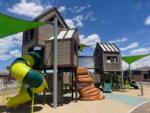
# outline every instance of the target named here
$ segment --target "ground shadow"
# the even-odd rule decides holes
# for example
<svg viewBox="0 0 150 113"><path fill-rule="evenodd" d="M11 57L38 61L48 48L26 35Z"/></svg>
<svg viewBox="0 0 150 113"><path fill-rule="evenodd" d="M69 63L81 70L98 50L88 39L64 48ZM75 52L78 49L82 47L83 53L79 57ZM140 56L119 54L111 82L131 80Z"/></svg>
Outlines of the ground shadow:
<svg viewBox="0 0 150 113"><path fill-rule="evenodd" d="M13 109L9 109L5 107L7 106L0 106L0 113L31 113L31 105L24 104L24 105L17 107L19 108ZM40 106L34 106L34 112L36 112L42 110L42 107Z"/></svg>
<svg viewBox="0 0 150 113"><path fill-rule="evenodd" d="M34 104L35 102L34 108L34 112L41 111L43 109L42 106L37 106L40 104L47 104L51 107L53 107L53 98L52 94L47 94L45 95L35 95L35 99ZM4 105L0 105L0 113L31 113L31 101L25 104L20 105L18 108L14 109L9 109ZM63 106L63 104L68 104L73 101L72 98L73 97L68 96L64 96L63 101L60 103L58 103L58 106Z"/></svg>
<svg viewBox="0 0 150 113"><path fill-rule="evenodd" d="M67 96L65 97L64 98L64 103L62 104L68 104L73 101L72 98L72 97Z"/></svg>

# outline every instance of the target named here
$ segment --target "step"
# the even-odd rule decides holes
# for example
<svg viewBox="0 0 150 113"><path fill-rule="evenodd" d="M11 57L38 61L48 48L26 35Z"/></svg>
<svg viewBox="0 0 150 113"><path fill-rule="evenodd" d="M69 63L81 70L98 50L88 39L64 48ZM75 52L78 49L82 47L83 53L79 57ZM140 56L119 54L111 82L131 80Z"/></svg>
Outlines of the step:
<svg viewBox="0 0 150 113"><path fill-rule="evenodd" d="M78 83L77 85L77 89L80 90L84 88L89 85L91 85L91 83Z"/></svg>
<svg viewBox="0 0 150 113"><path fill-rule="evenodd" d="M90 97L90 96L100 95L101 92L100 90L96 90L89 93L88 93L89 94L83 95L83 97ZM81 96L82 96L82 95Z"/></svg>
<svg viewBox="0 0 150 113"><path fill-rule="evenodd" d="M99 91L99 89L94 87L95 88L88 89L90 90L83 91L81 92L80 90L80 94L83 96L85 96L93 92Z"/></svg>
<svg viewBox="0 0 150 113"><path fill-rule="evenodd" d="M90 78L77 78L77 81L80 83L93 83L93 79L89 77Z"/></svg>
<svg viewBox="0 0 150 113"><path fill-rule="evenodd" d="M80 97L81 100L88 101L101 100L105 98L104 96L100 95L94 95L96 96L84 97Z"/></svg>
<svg viewBox="0 0 150 113"><path fill-rule="evenodd" d="M80 78L87 78L91 76L87 75L78 75L75 77Z"/></svg>
<svg viewBox="0 0 150 113"><path fill-rule="evenodd" d="M80 92L84 92L91 89L91 88L95 88L96 87L92 84L90 84L84 87L84 88L80 90Z"/></svg>
<svg viewBox="0 0 150 113"><path fill-rule="evenodd" d="M89 71L88 73L88 70L82 67L78 67L77 70L77 75L88 75Z"/></svg>

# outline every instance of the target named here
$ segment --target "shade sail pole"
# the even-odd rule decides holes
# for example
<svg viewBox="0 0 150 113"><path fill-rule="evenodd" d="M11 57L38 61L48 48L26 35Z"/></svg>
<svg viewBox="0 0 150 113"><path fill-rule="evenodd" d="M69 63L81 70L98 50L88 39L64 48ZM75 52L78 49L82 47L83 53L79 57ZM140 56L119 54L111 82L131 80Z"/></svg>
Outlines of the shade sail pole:
<svg viewBox="0 0 150 113"><path fill-rule="evenodd" d="M124 88L124 76L123 71L123 67L122 62L120 66L121 66L121 84L123 90Z"/></svg>
<svg viewBox="0 0 150 113"><path fill-rule="evenodd" d="M124 89L124 81L123 70L121 70L121 81L122 89Z"/></svg>
<svg viewBox="0 0 150 113"><path fill-rule="evenodd" d="M131 64L129 64L129 72L130 82L130 84L132 80L131 69Z"/></svg>
<svg viewBox="0 0 150 113"><path fill-rule="evenodd" d="M53 107L56 108L57 106L57 94L58 96L57 91L57 71L58 73L57 66L57 37L58 33L57 24L57 17L55 17L54 22L54 69L53 82Z"/></svg>

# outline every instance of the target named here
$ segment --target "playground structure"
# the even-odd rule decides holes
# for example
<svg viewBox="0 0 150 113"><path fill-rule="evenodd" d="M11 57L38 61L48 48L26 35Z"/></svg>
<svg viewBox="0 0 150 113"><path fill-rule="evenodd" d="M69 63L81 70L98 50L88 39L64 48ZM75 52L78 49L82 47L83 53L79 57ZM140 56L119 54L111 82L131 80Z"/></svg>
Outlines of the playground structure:
<svg viewBox="0 0 150 113"><path fill-rule="evenodd" d="M41 62L41 66L36 68L36 70L43 71L49 86L53 87L53 83L48 81L48 79L54 79L50 76L54 76L53 74L51 75L45 71L49 70L53 71L54 63L54 24L52 24L54 20L54 18L57 18L58 22L58 26L57 27L58 31L57 40L57 56L58 78L57 82L58 90L58 102L61 106L63 103L63 73L66 72L70 73L72 81L71 85L72 93L72 99L74 99L74 90L75 92L75 99L77 102L77 92L75 76L76 74L76 69L78 65L78 50L80 42L79 39L79 34L77 29L69 29L65 22L59 13L56 8L52 8L43 13L34 19L34 21L39 22L45 22L50 23L37 28L26 31L23 34L23 38L22 53L23 55L33 51L35 49L39 49L40 47L40 53L39 53L42 57ZM53 93L54 93L52 88L52 90L46 90ZM44 92L45 96L46 92Z"/></svg>
<svg viewBox="0 0 150 113"><path fill-rule="evenodd" d="M97 43L96 48L95 48L93 56L94 60L94 69L96 73L100 74L101 81L103 88L104 91L108 92L112 92L112 88L115 89L121 88L122 84L123 78L122 71L121 58L121 54L119 48L113 43ZM117 76L118 78L122 78L118 81L117 82L116 80ZM116 81L116 84L115 82Z"/></svg>
<svg viewBox="0 0 150 113"><path fill-rule="evenodd" d="M74 90L75 92L75 96L76 102L78 98L77 91L76 75L78 64L78 52L80 43L79 38L79 34L77 29L69 29L68 27L59 13L56 8L52 8L39 16L32 22L21 20L1 14L0 16L2 20L3 26L10 25L10 27L6 29L3 29L3 31L0 35L0 37L8 36L19 32L24 31L23 35L22 52L22 57L18 58L13 62L9 68L10 72L10 75L15 78L22 83L22 86L20 90L19 94L14 97L9 98L6 104L8 108L15 108L22 104L23 104L31 100L32 100L32 111L33 113L34 95L35 94L36 94L44 92L44 95L46 95L46 91L45 89L47 86L46 82L49 74L48 75L47 70L49 70L54 71L53 68L54 64L53 60L55 60L53 51L52 50L56 47L54 41L54 39L58 38L58 62L57 64L58 70L55 70L55 72L57 71L58 76L58 80L55 78L51 78L56 80L58 84L57 85L55 84L58 88L57 87L53 87L52 92L53 95L58 98L57 103L61 102L62 104L63 100L63 78L62 74L63 72L67 72L71 73L72 77L72 99L74 99ZM55 27L55 30L57 26L58 32L58 33L57 37L53 30ZM58 90L58 96L54 94L53 90ZM57 21L58 25L56 26L53 22L54 20L59 20ZM50 83L52 86L53 84L53 83L48 82L48 87ZM44 73L43 76L40 72ZM55 77L54 74L53 77Z"/></svg>
<svg viewBox="0 0 150 113"><path fill-rule="evenodd" d="M104 99L102 93L99 89L94 87L93 82L88 72L85 68L78 67L78 52L80 41L78 35L78 29L69 29L56 9L51 9L34 19L33 26L26 29L20 31L24 31L23 38L23 42L22 57L18 58L14 61L10 67L10 74L22 83L22 86L19 94L14 97L9 98L7 104L6 104L8 108L15 108L22 104L34 99L34 94L38 94L44 92L44 98L46 94L46 81L48 81L48 85L54 85L46 79L51 75L47 73L47 70L53 70L54 62L54 55L53 51L54 47L54 37L56 37L53 31L53 24L51 24L56 17L58 20L58 30L59 30L57 38L58 38L58 78L58 82L57 86L58 92L58 103L63 101L63 82L62 72L70 72L72 75L72 99L74 96L74 90L75 92L75 98L77 101L78 97L77 92L79 92L81 100L99 100ZM99 47L95 53L94 51L94 58L98 59L94 61L97 63L102 63L102 70L98 70L101 68L95 66L95 70L98 72L103 72L103 74L110 74L113 76L118 73L120 73L121 68L120 61L120 52L118 48L114 44L104 43L100 43ZM111 89L110 87L108 88L109 85L112 85L111 80L110 80L108 85L104 77L101 78L104 82L103 88L107 91ZM0 35L2 37L19 32L18 30L14 32L14 31L10 33L6 32L13 30L8 28L4 34L2 32ZM100 48L102 54L98 53ZM28 22L24 22L24 25L27 25ZM17 30L18 26L22 23L18 22ZM40 26L43 25L42 27L34 28ZM43 75L38 72L43 72ZM51 91L53 93L54 87ZM99 59L100 56L103 59ZM51 77L54 77L53 73ZM98 60L101 62L96 62ZM11 22L14 23L16 22Z"/></svg>

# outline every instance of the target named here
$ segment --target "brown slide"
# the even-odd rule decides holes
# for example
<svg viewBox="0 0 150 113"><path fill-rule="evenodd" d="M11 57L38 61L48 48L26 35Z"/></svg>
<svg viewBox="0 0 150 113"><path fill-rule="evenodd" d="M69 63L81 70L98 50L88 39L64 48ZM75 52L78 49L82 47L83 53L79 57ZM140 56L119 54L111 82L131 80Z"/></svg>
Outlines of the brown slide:
<svg viewBox="0 0 150 113"><path fill-rule="evenodd" d="M104 99L104 95L103 97L101 90L100 92L100 89L96 88L93 83L93 80L90 76L88 70L82 67L78 67L77 69L77 73L76 77L77 81L77 87L80 95L80 99L83 100L89 101L96 100L100 100Z"/></svg>

